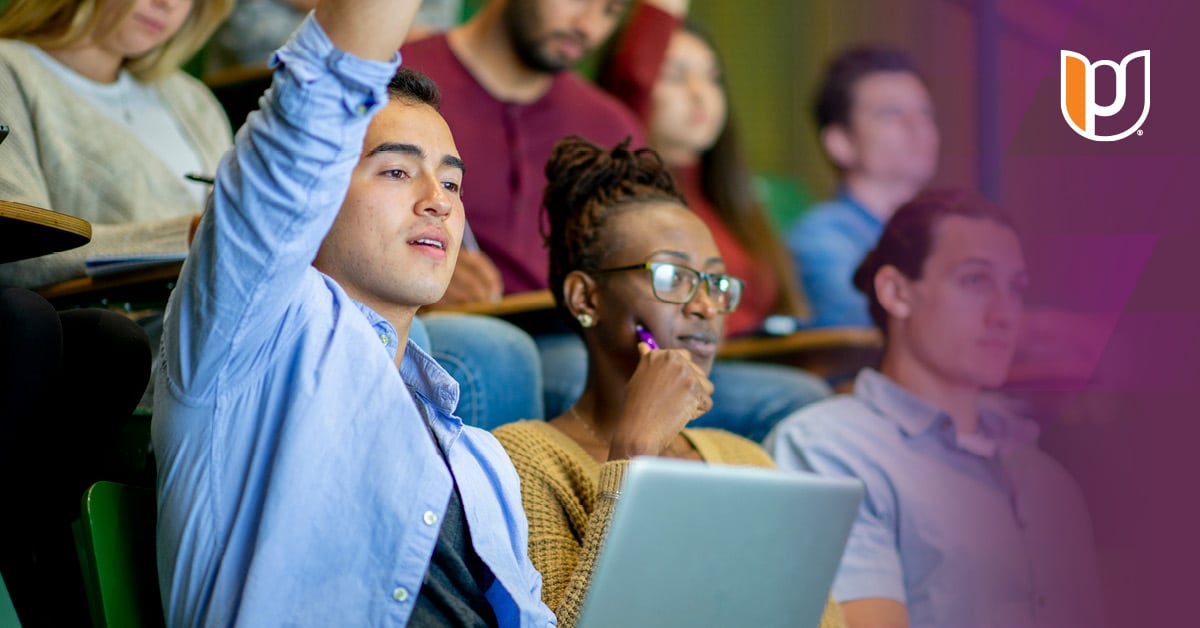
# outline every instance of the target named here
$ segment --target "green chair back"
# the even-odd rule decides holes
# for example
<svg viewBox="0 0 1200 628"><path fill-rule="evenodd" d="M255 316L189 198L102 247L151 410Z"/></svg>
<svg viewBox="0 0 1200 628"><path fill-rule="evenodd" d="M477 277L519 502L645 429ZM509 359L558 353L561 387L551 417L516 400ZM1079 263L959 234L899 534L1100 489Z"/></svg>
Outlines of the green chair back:
<svg viewBox="0 0 1200 628"><path fill-rule="evenodd" d="M799 180L786 175L760 173L754 177L755 190L765 209L777 233L785 234L796 220L813 205L812 195Z"/></svg>
<svg viewBox="0 0 1200 628"><path fill-rule="evenodd" d="M21 625L5 584L1 575L0 577L0 628L20 628ZM0 0L1 7L4 0Z"/></svg>
<svg viewBox="0 0 1200 628"><path fill-rule="evenodd" d="M155 534L156 506L154 490L106 481L94 484L84 495L82 507L82 555L88 599L94 624L98 627L155 627L164 625L157 575Z"/></svg>

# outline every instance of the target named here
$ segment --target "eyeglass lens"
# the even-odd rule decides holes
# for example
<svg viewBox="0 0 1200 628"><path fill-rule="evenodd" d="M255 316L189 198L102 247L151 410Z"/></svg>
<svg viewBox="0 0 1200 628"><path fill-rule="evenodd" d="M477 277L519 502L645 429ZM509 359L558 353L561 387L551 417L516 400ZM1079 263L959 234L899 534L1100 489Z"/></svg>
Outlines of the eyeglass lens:
<svg viewBox="0 0 1200 628"><path fill-rule="evenodd" d="M653 266L653 280L652 285L656 296L661 300L673 303L685 303L691 300L698 288L701 278L696 270L667 263ZM708 276L709 284L709 294L716 299L719 309L724 312L731 310L740 298L740 283L724 275Z"/></svg>

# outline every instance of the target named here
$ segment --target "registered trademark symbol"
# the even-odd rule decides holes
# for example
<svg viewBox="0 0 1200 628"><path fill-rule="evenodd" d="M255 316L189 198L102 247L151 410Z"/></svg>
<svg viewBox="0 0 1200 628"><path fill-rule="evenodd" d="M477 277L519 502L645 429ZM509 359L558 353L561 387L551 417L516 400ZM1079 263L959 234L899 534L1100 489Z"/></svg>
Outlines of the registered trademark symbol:
<svg viewBox="0 0 1200 628"><path fill-rule="evenodd" d="M1144 133L1145 132L1141 129L1139 129L1135 132L1138 136L1142 136Z"/></svg>

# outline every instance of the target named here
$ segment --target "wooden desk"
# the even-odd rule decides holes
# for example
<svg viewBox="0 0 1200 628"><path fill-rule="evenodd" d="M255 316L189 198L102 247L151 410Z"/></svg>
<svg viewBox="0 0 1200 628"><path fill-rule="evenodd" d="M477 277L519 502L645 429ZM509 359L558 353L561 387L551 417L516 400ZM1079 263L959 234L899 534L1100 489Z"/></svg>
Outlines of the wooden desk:
<svg viewBox="0 0 1200 628"><path fill-rule="evenodd" d="M807 369L822 376L836 379L851 376L864 366L877 366L882 350L882 337L877 329L852 327L804 330L785 336L764 336L735 338L724 341L717 355L720 359L766 361L792 365ZM523 327L525 322L536 317L557 317L552 296L548 290L509 295L496 302L481 302L429 308L429 313L444 312L498 316Z"/></svg>
<svg viewBox="0 0 1200 628"><path fill-rule="evenodd" d="M38 293L59 308L94 305L99 303L134 302L153 304L165 304L182 268L182 261L125 273L94 278L86 277L69 280L38 289Z"/></svg>
<svg viewBox="0 0 1200 628"><path fill-rule="evenodd" d="M426 308L422 313L446 312L451 313L473 314L502 317L533 312L554 310L555 304L549 290L535 291L506 295L500 301L492 302L476 302L432 307Z"/></svg>
<svg viewBox="0 0 1200 628"><path fill-rule="evenodd" d="M880 332L874 328L843 327L802 330L786 336L760 336L733 338L725 341L718 353L719 359L736 360L749 360L778 363L802 368L830 380L836 384L852 377L857 371L866 366L877 367L882 354L883 341Z"/></svg>
<svg viewBox="0 0 1200 628"><path fill-rule="evenodd" d="M10 201L0 201L0 264L71 249L87 244L91 239L92 231L90 223L82 219L49 210Z"/></svg>
<svg viewBox="0 0 1200 628"><path fill-rule="evenodd" d="M827 328L798 331L786 336L757 336L728 339L721 348L720 357L728 359L760 359L783 354L802 353L841 348L861 348L878 350L882 348L882 337L877 329L853 327L849 328Z"/></svg>

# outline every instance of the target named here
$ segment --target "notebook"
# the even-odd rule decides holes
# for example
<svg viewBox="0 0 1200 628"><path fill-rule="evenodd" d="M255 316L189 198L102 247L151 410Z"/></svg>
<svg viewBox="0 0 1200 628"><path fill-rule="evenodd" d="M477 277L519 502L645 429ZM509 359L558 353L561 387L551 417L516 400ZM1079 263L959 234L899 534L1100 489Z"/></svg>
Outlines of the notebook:
<svg viewBox="0 0 1200 628"><path fill-rule="evenodd" d="M683 627L817 627L864 490L857 480L785 473L763 468L741 467L642 457L631 462L607 538L600 552L578 626L582 628Z"/></svg>
<svg viewBox="0 0 1200 628"><path fill-rule="evenodd" d="M88 256L85 261L85 272L90 277L100 277L181 262L185 260L188 251L180 251L164 253L152 253Z"/></svg>

